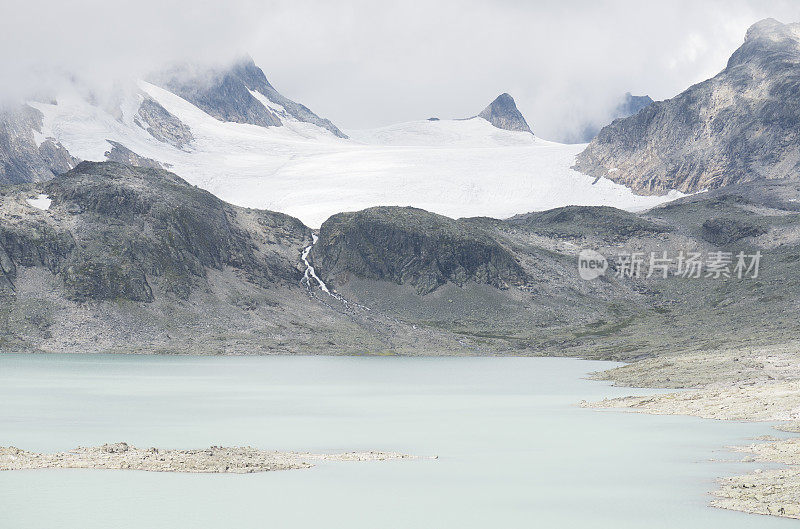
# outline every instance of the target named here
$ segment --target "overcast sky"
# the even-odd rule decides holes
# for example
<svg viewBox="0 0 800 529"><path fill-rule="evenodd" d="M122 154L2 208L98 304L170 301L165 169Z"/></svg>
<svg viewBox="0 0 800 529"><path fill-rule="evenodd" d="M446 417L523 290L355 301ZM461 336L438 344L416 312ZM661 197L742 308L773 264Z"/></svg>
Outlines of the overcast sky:
<svg viewBox="0 0 800 529"><path fill-rule="evenodd" d="M721 70L732 51L742 43L747 26L768 15L785 22L800 21L800 1L737 0L650 2L622 0L562 1L483 0L410 2L371 0L318 1L280 1L230 0L223 2L153 0L125 1L75 0L71 2L34 0L26 2L6 2L0 13L0 93L11 95L41 83L41 72L57 67L101 84L125 75L139 75L169 60L222 60L244 52L250 53L278 90L345 128L364 128L429 117L466 117L476 114L502 91L511 93L537 135L557 140L584 121L601 118L616 99L627 91L663 100Z"/></svg>

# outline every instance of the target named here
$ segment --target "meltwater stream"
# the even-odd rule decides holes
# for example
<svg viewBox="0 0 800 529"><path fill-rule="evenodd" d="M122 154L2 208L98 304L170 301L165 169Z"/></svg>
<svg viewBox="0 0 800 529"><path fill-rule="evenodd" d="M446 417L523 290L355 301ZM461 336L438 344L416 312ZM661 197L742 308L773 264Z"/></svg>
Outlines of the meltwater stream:
<svg viewBox="0 0 800 529"><path fill-rule="evenodd" d="M141 447L199 448L214 445L248 445L268 449L315 451L386 450L440 457L436 460L321 464L313 469L245 475L180 474L91 470L47 470L0 472L0 527L19 529L57 527L61 529L130 528L414 528L561 527L578 528L765 528L794 526L795 522L708 508L714 477L751 470L753 465L709 461L735 457L722 448L770 432L769 426L581 409L576 402L632 392L582 378L588 372L610 366L606 363L542 358L194 357L49 355L35 356L0 355L0 444L40 451L55 451L122 440Z"/></svg>
<svg viewBox="0 0 800 529"><path fill-rule="evenodd" d="M301 258L306 267L301 283L305 284L310 290L313 286L310 280L314 279L317 283L323 292L330 294L330 292L327 286L322 279L318 277L313 266L312 266L308 260L309 255L317 241L319 237L315 234L312 234L312 244L303 249Z"/></svg>

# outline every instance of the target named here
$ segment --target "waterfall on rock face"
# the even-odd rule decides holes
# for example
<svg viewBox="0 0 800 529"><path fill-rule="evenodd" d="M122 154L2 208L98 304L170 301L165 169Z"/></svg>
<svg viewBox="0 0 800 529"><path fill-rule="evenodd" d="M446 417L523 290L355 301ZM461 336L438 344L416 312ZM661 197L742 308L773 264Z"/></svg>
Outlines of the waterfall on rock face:
<svg viewBox="0 0 800 529"><path fill-rule="evenodd" d="M312 243L304 249L301 257L307 268L306 268L303 279L301 280L301 284L305 284L310 291L312 286L311 281L312 277L316 281L321 289L327 294L331 294L325 283L316 275L314 267L308 262L308 257L314 245L318 239L317 235L312 234Z"/></svg>

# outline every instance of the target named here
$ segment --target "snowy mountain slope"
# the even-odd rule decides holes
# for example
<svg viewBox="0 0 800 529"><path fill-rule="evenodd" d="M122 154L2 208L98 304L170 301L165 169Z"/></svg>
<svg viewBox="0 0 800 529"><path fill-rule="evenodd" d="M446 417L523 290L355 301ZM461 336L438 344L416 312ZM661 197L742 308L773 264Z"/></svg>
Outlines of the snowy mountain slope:
<svg viewBox="0 0 800 529"><path fill-rule="evenodd" d="M287 117L296 121L307 122L323 128L340 137L346 137L332 122L318 116L308 108L282 95L270 84L262 70L254 63L251 57L245 56L227 68L199 68L188 65L174 67L153 76L153 83L164 88L194 104L206 112L222 121L254 124L262 126L282 127ZM280 107L280 116L271 108L272 103ZM260 104L267 100L269 105Z"/></svg>
<svg viewBox="0 0 800 529"><path fill-rule="evenodd" d="M478 117L464 120L428 120L403 123L367 130L346 130L350 138L362 143L389 146L444 147L491 147L514 146L530 146L537 143L532 135L497 128L484 119Z"/></svg>
<svg viewBox="0 0 800 529"><path fill-rule="evenodd" d="M142 157L152 159L189 181L236 205L280 211L297 217L314 228L334 213L381 205L412 205L452 217L469 216L507 217L515 214L566 205L607 205L636 210L647 208L679 196L653 197L637 196L623 186L604 179L597 180L569 169L584 145L561 145L534 138L530 133L501 130L481 119L415 122L369 131L351 131L351 139L342 138L315 124L291 118L291 114L255 90L250 93L276 116L284 112L282 127L269 127L221 121L167 90L142 81L126 97L114 115L76 96L64 95L54 104L30 103L45 115L41 135L57 139L72 155L85 160L104 160L113 140ZM143 102L149 98L159 104L165 112L191 131L191 142L181 149L150 134L136 117Z"/></svg>

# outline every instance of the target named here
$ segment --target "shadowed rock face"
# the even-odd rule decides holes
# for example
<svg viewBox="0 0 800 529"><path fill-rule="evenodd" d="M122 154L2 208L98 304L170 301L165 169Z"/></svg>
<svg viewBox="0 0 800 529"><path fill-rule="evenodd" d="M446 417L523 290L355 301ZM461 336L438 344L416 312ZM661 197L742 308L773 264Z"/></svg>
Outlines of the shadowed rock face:
<svg viewBox="0 0 800 529"><path fill-rule="evenodd" d="M41 132L42 122L42 114L37 110L25 104L14 107L0 108L0 184L11 184L44 181L73 167L77 162L62 146L51 139L45 139L39 146L35 143L33 131Z"/></svg>
<svg viewBox="0 0 800 529"><path fill-rule="evenodd" d="M414 208L378 207L357 212L334 215L322 225L318 242L313 248L312 257L328 279L346 278L349 273L359 277L413 285L420 294L430 293L448 282L460 285L470 282L487 284L500 288L522 283L526 274L510 253L482 230L466 222L452 219Z"/></svg>
<svg viewBox="0 0 800 529"><path fill-rule="evenodd" d="M604 128L577 159L576 169L588 174L606 177L629 186L641 193L656 194L671 189L692 192L762 178L796 177L800 168L800 24L785 24L769 19L757 23L748 30L745 42L731 57L725 69L713 78L693 86L672 99L655 103L631 117L617 121Z"/></svg>
<svg viewBox="0 0 800 529"><path fill-rule="evenodd" d="M310 109L283 96L269 83L262 70L255 65L251 58L247 57L225 70L192 71L188 69L176 69L157 75L153 82L165 88L190 102L210 115L224 121L252 124L262 126L282 126L281 117L285 118L289 117L321 127L342 138L348 137L331 122L314 114ZM258 92L277 106L267 109L250 91Z"/></svg>
<svg viewBox="0 0 800 529"><path fill-rule="evenodd" d="M524 117L517 108L514 100L509 94L505 93L499 96L477 116L488 121L494 126L501 129L513 131L522 131L532 133L532 132Z"/></svg>

